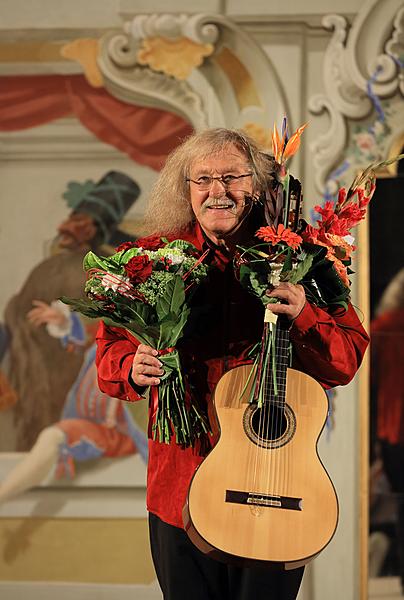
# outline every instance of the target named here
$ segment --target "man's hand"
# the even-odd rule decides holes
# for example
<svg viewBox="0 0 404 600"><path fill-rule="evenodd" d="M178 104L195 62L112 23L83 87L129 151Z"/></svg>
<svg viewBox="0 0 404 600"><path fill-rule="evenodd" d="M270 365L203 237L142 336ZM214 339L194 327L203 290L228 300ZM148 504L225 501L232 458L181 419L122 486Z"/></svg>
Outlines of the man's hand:
<svg viewBox="0 0 404 600"><path fill-rule="evenodd" d="M271 291L268 290L266 293L269 297L278 298L281 302L268 304L268 308L275 314L285 314L289 320L292 321L297 318L305 306L306 298L304 289L300 284L295 285L287 282L282 282L276 288Z"/></svg>
<svg viewBox="0 0 404 600"><path fill-rule="evenodd" d="M158 351L146 345L140 344L134 357L131 373L131 377L135 384L142 387L160 384L160 380L157 376L164 374L161 361L157 358L158 354Z"/></svg>

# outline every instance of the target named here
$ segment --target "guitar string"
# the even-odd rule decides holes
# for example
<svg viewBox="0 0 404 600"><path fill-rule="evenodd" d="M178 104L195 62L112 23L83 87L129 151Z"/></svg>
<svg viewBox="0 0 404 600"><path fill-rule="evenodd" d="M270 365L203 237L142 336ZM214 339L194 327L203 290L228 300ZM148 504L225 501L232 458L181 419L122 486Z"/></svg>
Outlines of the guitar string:
<svg viewBox="0 0 404 600"><path fill-rule="evenodd" d="M283 381L283 364L279 366L279 370L278 407L277 412L279 423L279 438L281 438L284 425L285 425L284 402L285 391ZM285 468L286 467L284 458L282 461L283 450L282 446L277 448L278 460L278 493L283 496L283 484ZM283 348L285 333L280 331L280 340L279 344L281 349L280 352L279 363L281 363L281 356L283 359Z"/></svg>
<svg viewBox="0 0 404 600"><path fill-rule="evenodd" d="M275 351L278 345L276 339L275 346L271 348L271 370L269 374L269 377L266 383L266 395L268 399L268 406L269 430L270 430L269 437L270 441L269 443L270 447L276 437L277 429L276 418L276 409L273 400L275 387L274 386L274 357L276 362ZM267 494L276 493L276 470L277 472L276 456L274 449L270 448L268 452L271 458L270 470L268 470L267 477ZM276 336L279 337L278 330L278 326L275 331ZM272 398L272 408L271 405L271 396ZM272 479L272 487L270 483Z"/></svg>
<svg viewBox="0 0 404 600"><path fill-rule="evenodd" d="M285 495L286 491L285 482L288 473L287 462L280 459L279 448L266 448L265 443L271 447L271 442L280 438L282 434L282 426L287 424L284 415L286 388L286 376L288 360L288 331L284 332L281 328L277 326L276 331L277 340L274 347L269 348L271 355L276 349L275 361L276 367L276 382L279 396L275 396L275 384L272 360L270 365L269 376L266 380L262 382L264 396L259 416L258 437L263 445L263 449L257 444L255 453L252 485L247 488L258 494L266 491L262 489L259 479L258 473L267 474L266 490L269 495L274 494ZM273 399L273 406L271 411L271 395ZM269 484L272 478L272 486ZM268 324L264 326L269 329Z"/></svg>
<svg viewBox="0 0 404 600"><path fill-rule="evenodd" d="M261 472L263 475L263 480L264 484L261 488L262 492L270 493L270 481L273 469L272 468L272 453L268 447L273 434L272 430L273 426L272 412L269 400L268 387L268 379L272 371L272 358L274 350L272 343L273 342L273 338L270 326L268 324L267 336L268 334L269 345L267 349L268 360L270 361L269 367L267 370L267 375L263 382L263 403L261 411L263 423L261 438L263 441L263 448L261 452L262 458Z"/></svg>
<svg viewBox="0 0 404 600"><path fill-rule="evenodd" d="M280 356L282 359L282 364L280 370L280 388L279 390L281 399L280 406L280 437L283 432L286 436L287 432L286 403L286 382L288 359L288 352L287 354L289 333L287 329L282 332L282 340ZM283 495L287 495L287 491L285 485L286 474L289 468L288 454L289 444L286 444L286 448L282 446L278 449L280 466L281 470L280 477L281 480L280 485L280 493ZM284 459L280 459L282 455Z"/></svg>
<svg viewBox="0 0 404 600"><path fill-rule="evenodd" d="M276 335L277 337L275 347L275 365L276 373L271 369L268 389L268 381L266 384L267 409L269 413L268 423L270 424L268 431L271 431L266 438L270 440L269 444L276 444L276 440L281 438L285 422L284 417L284 400L286 383L287 353L286 354L287 334L279 327L277 327ZM275 447L266 453L272 458L271 464L267 466L268 475L267 480L267 492L270 494L277 494L282 495L284 488L285 470L287 466L282 458L282 452L279 447ZM275 395L275 387L279 393ZM272 480L272 488L269 482Z"/></svg>
<svg viewBox="0 0 404 600"><path fill-rule="evenodd" d="M263 446L261 452L261 470L264 486L261 485L261 493L270 493L270 480L272 473L272 453L267 446L273 434L272 429L272 414L270 408L268 392L268 378L272 369L272 355L274 351L272 344L273 339L269 323L267 326L267 338L269 346L267 348L267 357L270 362L269 367L267 364L267 377L262 381L263 389L263 401L260 415L262 422L260 434Z"/></svg>
<svg viewBox="0 0 404 600"><path fill-rule="evenodd" d="M276 330L276 341L275 370L272 374L271 382L272 386L271 390L273 399L273 411L275 423L275 436L273 440L278 440L281 434L282 422L280 408L278 403L279 399L280 388L278 384L280 385L280 355L282 351L282 333L280 320L278 319ZM275 446L274 451L275 466L274 473L274 483L275 489L272 493L276 494L280 494L280 488L281 464L279 458L279 448Z"/></svg>
<svg viewBox="0 0 404 600"><path fill-rule="evenodd" d="M254 493L259 494L260 492L260 483L258 479L258 473L262 473L265 471L261 470L265 467L265 454L264 457L264 466L262 463L262 454L263 450L259 444L264 442L264 431L265 419L264 410L265 404L263 398L261 408L257 407L259 411L258 430L258 442L255 449L255 454L253 484L252 489ZM268 343L269 323L264 323L264 338ZM264 361L268 359L268 352L264 351ZM265 382L262 382L263 386L265 393ZM259 404L259 397L256 402Z"/></svg>

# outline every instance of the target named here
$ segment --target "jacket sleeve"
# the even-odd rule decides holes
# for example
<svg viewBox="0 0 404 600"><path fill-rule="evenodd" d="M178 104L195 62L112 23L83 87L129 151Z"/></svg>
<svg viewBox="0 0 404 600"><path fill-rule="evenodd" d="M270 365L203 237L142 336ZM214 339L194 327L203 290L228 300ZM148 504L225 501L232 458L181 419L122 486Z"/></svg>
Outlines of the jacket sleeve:
<svg viewBox="0 0 404 600"><path fill-rule="evenodd" d="M143 398L142 393L145 390L136 386L132 381L130 375L134 356L140 343L130 333L123 329L116 327L108 327L101 321L96 336L97 351L96 354L96 362L98 374L98 382L100 390L110 396L132 402Z"/></svg>
<svg viewBox="0 0 404 600"><path fill-rule="evenodd" d="M304 309L293 323L289 334L293 345L293 367L306 373L314 378L326 388L347 384L352 380L360 365L369 341L369 336L363 328L353 307L349 305L347 310L340 308L327 311L306 302Z"/></svg>

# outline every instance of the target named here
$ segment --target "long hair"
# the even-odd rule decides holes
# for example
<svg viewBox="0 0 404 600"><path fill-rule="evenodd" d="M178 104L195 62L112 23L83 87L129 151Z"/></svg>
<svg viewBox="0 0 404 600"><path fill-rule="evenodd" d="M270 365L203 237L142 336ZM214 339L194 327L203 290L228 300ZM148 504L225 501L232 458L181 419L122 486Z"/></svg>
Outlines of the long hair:
<svg viewBox="0 0 404 600"><path fill-rule="evenodd" d="M197 161L227 153L230 146L234 146L244 155L252 173L253 195L259 195L262 190L266 188L273 177L275 163L272 157L263 153L252 139L239 130L220 128L212 128L192 135L188 138L170 154L151 191L148 207L145 218L148 232L172 234L189 229L195 220L191 205L189 183L185 180L189 178L192 165Z"/></svg>

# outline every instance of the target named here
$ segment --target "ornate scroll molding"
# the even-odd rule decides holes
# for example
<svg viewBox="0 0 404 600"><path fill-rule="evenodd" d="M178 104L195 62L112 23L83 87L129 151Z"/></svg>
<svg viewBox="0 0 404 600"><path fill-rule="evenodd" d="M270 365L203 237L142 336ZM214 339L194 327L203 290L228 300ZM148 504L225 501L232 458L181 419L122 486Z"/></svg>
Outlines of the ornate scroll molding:
<svg viewBox="0 0 404 600"><path fill-rule="evenodd" d="M270 59L248 34L235 24L222 15L151 14L135 16L132 20L125 23L122 32L110 32L101 39L98 64L103 76L105 87L114 95L126 101L169 110L185 118L197 129L209 126L241 127L247 122L253 122L265 127L289 112L284 93ZM165 51L160 52L163 44Z"/></svg>
<svg viewBox="0 0 404 600"><path fill-rule="evenodd" d="M371 114L374 106L369 94L369 83L372 83L372 93L379 99L394 98L393 102L402 102L404 94L403 64L404 56L404 6L402 0L368 0L363 10L359 13L349 31L346 18L336 15L328 15L323 20L324 27L333 30L333 35L325 55L323 73L325 94L313 96L309 102L309 110L316 115L326 111L330 118L330 126L327 132L318 138L312 146L316 176L315 185L322 194L325 190L334 193L332 182L327 185L327 179L333 168L340 162L349 140L350 122L367 119Z"/></svg>
<svg viewBox="0 0 404 600"><path fill-rule="evenodd" d="M101 40L101 48L98 63L104 80L104 84L111 94L127 102L155 108L165 108L177 114L201 128L206 121L202 108L200 98L186 81L181 82L163 73L156 72L147 67L138 64L137 57L138 46L127 34L108 33Z"/></svg>

